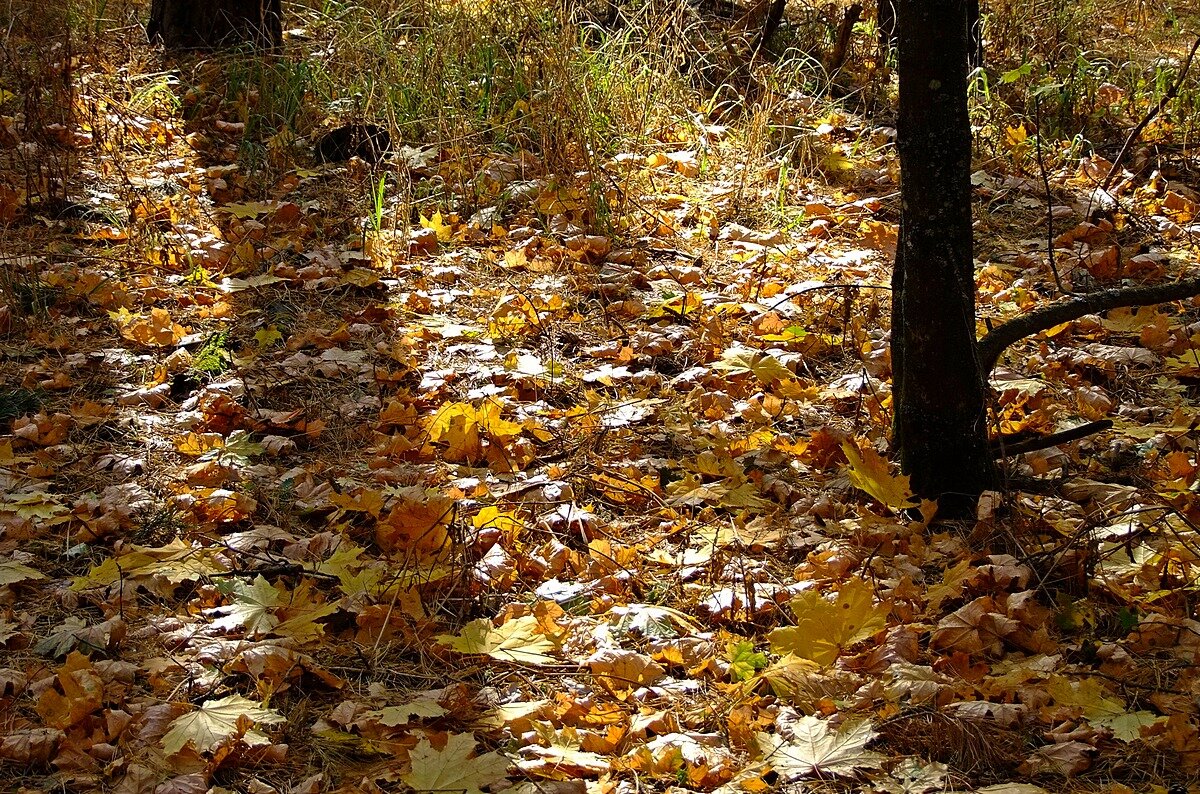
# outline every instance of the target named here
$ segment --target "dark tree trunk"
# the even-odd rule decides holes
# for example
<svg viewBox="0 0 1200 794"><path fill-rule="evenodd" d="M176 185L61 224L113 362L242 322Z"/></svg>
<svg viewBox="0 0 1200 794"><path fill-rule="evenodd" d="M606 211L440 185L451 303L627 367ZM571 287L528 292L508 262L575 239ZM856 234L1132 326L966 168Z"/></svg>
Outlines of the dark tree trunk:
<svg viewBox="0 0 1200 794"><path fill-rule="evenodd" d="M917 494L938 498L945 513L961 516L971 512L979 494L992 484L993 465L988 446L985 382L976 347L970 176L971 138L967 105L967 71L968 51L967 0L897 0L899 98L898 143L901 167L902 219L893 283L892 351L894 420L893 444Z"/></svg>
<svg viewBox="0 0 1200 794"><path fill-rule="evenodd" d="M896 11L896 0L877 0L877 19L881 64L885 66L895 48L897 32ZM970 48L968 58L968 66L973 69L983 66L984 53L979 0L967 0L967 24Z"/></svg>
<svg viewBox="0 0 1200 794"><path fill-rule="evenodd" d="M161 40L166 47L174 49L208 49L245 44L268 49L279 48L282 43L281 0L153 0L147 33L151 40Z"/></svg>

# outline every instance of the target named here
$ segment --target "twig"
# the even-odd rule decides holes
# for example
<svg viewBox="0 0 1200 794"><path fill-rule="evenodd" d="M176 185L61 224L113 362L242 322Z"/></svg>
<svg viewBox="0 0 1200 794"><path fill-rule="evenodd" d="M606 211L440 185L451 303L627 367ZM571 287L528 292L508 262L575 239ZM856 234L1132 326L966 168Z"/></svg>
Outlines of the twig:
<svg viewBox="0 0 1200 794"><path fill-rule="evenodd" d="M1200 294L1200 277L1167 284L1109 289L1057 302L1012 319L997 326L979 340L978 355L982 371L987 374L994 368L1004 349L1023 338L1066 322L1097 312L1122 307L1153 305L1193 297Z"/></svg>
<svg viewBox="0 0 1200 794"><path fill-rule="evenodd" d="M1099 189L1106 194L1110 186L1134 142L1153 119L1159 115L1171 99L1175 98L1190 68L1193 58L1200 47L1200 36L1199 35L1191 48L1183 65L1175 81L1162 97L1155 107L1150 110L1129 134Z"/></svg>
<svg viewBox="0 0 1200 794"><path fill-rule="evenodd" d="M1036 154L1047 202L1046 217L1047 252L1049 265L1056 287L1061 294L1075 294L1073 290L1066 289L1062 280L1055 257L1053 214L1053 196L1048 171L1043 154L1042 145L1042 125L1040 105L1040 94L1035 92L1034 96L1037 131L1035 138Z"/></svg>

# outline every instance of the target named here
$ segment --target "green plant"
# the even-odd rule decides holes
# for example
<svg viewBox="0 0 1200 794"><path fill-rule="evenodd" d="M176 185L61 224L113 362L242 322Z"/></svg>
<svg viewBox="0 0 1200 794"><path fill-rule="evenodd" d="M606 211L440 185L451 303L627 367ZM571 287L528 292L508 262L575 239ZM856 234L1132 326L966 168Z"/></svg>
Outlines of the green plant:
<svg viewBox="0 0 1200 794"><path fill-rule="evenodd" d="M209 337L193 358L191 368L194 372L201 373L211 376L219 375L228 369L231 365L231 355L227 348L228 334L224 330Z"/></svg>
<svg viewBox="0 0 1200 794"><path fill-rule="evenodd" d="M0 422L5 422L19 417L37 412L41 407L43 400L43 394L39 391L22 388L0 390Z"/></svg>
<svg viewBox="0 0 1200 794"><path fill-rule="evenodd" d="M377 184L371 183L371 196L373 205L373 209L369 218L372 232L379 233L382 229L382 224L384 212L384 202L387 176L381 176Z"/></svg>

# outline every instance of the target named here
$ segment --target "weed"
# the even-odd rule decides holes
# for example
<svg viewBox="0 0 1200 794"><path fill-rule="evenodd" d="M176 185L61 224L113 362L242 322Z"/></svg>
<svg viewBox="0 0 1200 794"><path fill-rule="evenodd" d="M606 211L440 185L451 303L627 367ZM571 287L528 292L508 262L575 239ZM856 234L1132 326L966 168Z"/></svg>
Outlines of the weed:
<svg viewBox="0 0 1200 794"><path fill-rule="evenodd" d="M372 203L372 212L369 218L372 232L379 233L382 229L382 225L384 213L386 185L387 177L385 175L380 177L378 184L372 183L371 195Z"/></svg>
<svg viewBox="0 0 1200 794"><path fill-rule="evenodd" d="M13 419L36 413L41 407L43 400L43 394L39 391L22 388L0 390L0 422L7 422Z"/></svg>

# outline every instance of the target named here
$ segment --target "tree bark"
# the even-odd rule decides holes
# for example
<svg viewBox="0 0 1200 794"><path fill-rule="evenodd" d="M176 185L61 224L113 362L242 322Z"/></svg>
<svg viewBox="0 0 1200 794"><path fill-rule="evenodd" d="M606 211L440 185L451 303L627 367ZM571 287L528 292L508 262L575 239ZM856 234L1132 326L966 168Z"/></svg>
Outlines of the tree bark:
<svg viewBox="0 0 1200 794"><path fill-rule="evenodd" d="M897 0L899 98L898 141L901 169L902 218L893 282L892 354L893 370L893 445L916 493L939 500L943 515L962 517L972 515L978 495L993 484L993 465L988 443L985 382L976 351L970 173L971 139L967 105L968 26L966 0Z"/></svg>
<svg viewBox="0 0 1200 794"><path fill-rule="evenodd" d="M147 33L151 41L160 40L167 47L173 49L212 49L245 44L266 49L278 49L282 43L282 25L281 0L205 0L198 2L191 0L153 0Z"/></svg>

